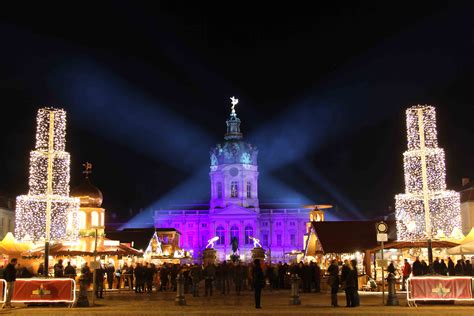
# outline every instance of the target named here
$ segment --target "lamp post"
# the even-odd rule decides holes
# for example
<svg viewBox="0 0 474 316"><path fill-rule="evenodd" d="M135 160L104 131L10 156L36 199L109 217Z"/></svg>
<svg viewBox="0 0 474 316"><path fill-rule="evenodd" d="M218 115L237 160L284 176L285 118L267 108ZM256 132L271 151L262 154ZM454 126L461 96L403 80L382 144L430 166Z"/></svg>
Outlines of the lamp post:
<svg viewBox="0 0 474 316"><path fill-rule="evenodd" d="M95 230L95 235L94 250L93 255L94 259L92 267L93 269L93 286L92 301L91 305L94 306L95 304L95 295L97 287L96 283L96 279L97 259L96 261L97 255L97 251L98 231L98 227L96 226L91 227Z"/></svg>

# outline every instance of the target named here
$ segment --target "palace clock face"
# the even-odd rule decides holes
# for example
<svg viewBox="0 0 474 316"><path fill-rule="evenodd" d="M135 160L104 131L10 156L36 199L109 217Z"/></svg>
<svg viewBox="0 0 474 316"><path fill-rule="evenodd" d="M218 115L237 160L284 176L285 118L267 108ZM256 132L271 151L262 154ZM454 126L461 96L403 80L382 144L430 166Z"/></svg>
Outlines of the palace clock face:
<svg viewBox="0 0 474 316"><path fill-rule="evenodd" d="M388 230L387 224L383 222L379 222L381 223L377 223L377 228L378 232L382 233L386 233Z"/></svg>
<svg viewBox="0 0 474 316"><path fill-rule="evenodd" d="M229 170L229 174L234 177L238 175L239 171L237 168L234 167Z"/></svg>

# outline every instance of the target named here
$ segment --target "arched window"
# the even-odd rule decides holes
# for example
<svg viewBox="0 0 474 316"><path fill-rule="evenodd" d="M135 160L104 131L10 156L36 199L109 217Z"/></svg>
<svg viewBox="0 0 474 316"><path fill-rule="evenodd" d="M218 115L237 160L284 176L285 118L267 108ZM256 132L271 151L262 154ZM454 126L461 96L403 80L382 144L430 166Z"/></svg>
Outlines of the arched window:
<svg viewBox="0 0 474 316"><path fill-rule="evenodd" d="M84 211L80 211L79 214L79 229L86 229L86 213Z"/></svg>
<svg viewBox="0 0 474 316"><path fill-rule="evenodd" d="M100 226L105 226L104 223L105 225L105 220L104 216L105 218L105 214L106 213L102 212L100 214Z"/></svg>
<svg viewBox="0 0 474 316"><path fill-rule="evenodd" d="M217 198L221 199L222 197L222 184L221 182L217 182Z"/></svg>
<svg viewBox="0 0 474 316"><path fill-rule="evenodd" d="M222 226L218 226L216 229L216 236L219 237L219 238L216 243L219 245L221 245L225 244L225 232L223 227Z"/></svg>
<svg viewBox="0 0 474 316"><path fill-rule="evenodd" d="M234 224L231 228L230 233L230 241L231 243L234 237L238 239L236 240L239 241L239 228L235 225Z"/></svg>
<svg viewBox="0 0 474 316"><path fill-rule="evenodd" d="M237 181L232 181L231 184L231 197L234 198L238 197L238 185Z"/></svg>
<svg viewBox="0 0 474 316"><path fill-rule="evenodd" d="M247 198L251 198L251 189L252 191L251 183L249 180L246 185Z"/></svg>
<svg viewBox="0 0 474 316"><path fill-rule="evenodd" d="M253 237L253 230L252 226L248 225L246 226L245 227L245 243L246 245L250 245L252 243L252 239L250 239L250 236Z"/></svg>
<svg viewBox="0 0 474 316"><path fill-rule="evenodd" d="M92 226L91 228L99 226L99 216L97 211L93 211L92 213L91 211L91 226Z"/></svg>

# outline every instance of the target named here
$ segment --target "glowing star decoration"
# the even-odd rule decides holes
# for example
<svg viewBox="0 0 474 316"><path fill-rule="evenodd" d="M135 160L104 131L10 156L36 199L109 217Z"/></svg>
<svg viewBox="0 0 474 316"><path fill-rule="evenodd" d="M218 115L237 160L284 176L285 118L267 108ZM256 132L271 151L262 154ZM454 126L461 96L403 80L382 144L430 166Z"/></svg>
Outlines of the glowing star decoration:
<svg viewBox="0 0 474 316"><path fill-rule="evenodd" d="M37 128L35 149L30 154L29 183L29 191L27 195L18 196L16 202L15 237L21 241L37 241L50 240L54 241L75 240L78 236L78 217L79 199L69 197L70 165L70 158L69 153L65 152L66 118L66 113L63 109L43 108L37 112Z"/></svg>
<svg viewBox="0 0 474 316"><path fill-rule="evenodd" d="M231 116L236 117L235 106L236 105L238 104L239 100L237 99L233 96L229 99L231 99L231 103L232 105L231 109L232 113L231 111Z"/></svg>
<svg viewBox="0 0 474 316"><path fill-rule="evenodd" d="M436 113L434 107L417 105L406 110L407 124L407 133L408 149L403 155L404 159L405 193L396 195L395 211L397 231L397 239L401 241L420 241L429 238L451 235L461 229L460 200L459 192L446 190L446 182L445 157L443 149L438 147L436 124Z"/></svg>

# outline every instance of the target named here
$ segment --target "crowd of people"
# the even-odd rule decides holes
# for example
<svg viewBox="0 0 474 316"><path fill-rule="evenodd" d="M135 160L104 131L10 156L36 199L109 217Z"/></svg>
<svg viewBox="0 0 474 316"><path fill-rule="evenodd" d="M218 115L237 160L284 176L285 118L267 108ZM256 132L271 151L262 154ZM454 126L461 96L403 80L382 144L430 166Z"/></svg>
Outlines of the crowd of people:
<svg viewBox="0 0 474 316"><path fill-rule="evenodd" d="M216 291L224 295L229 295L232 290L238 296L243 291L255 291L256 308L260 308L260 294L262 289L266 287L270 290L289 289L291 276L295 275L299 277L299 286L301 291L307 293L321 291L321 279L327 275L327 284L331 290L331 306L338 306L337 293L342 290L346 293L346 307L355 307L360 305L357 265L356 260L345 260L341 262L333 260L323 275L320 265L313 262L309 263L285 263L271 264L260 262L254 262L249 264L238 261L234 263L225 261L215 264L178 264L166 263L159 265L147 262L139 262L132 264L125 263L120 267L115 267L113 262L101 263L95 271L95 280L92 271L87 262L80 268L80 274L89 286L95 282L95 294L97 298L103 298L105 286L109 289L116 289L127 288L138 294L145 293L176 291L178 274L183 277L184 292L199 297L203 287L205 296L212 296ZM450 258L445 259L436 258L433 263L432 273L447 276L462 275L473 276L473 268L470 260L459 259L456 263ZM417 256L411 265L406 258L403 265L398 268L393 261L386 269L388 273L399 274L403 290L405 290L406 281L411 275L420 276L430 273L428 264ZM13 289L13 283L16 278L26 278L45 275L44 267L41 262L35 274L29 267L19 265L16 260L12 260L5 268L0 267L0 277L6 280L9 288ZM62 258L53 265L52 273L54 277L68 277L76 279L78 275L77 268L68 261L64 267Z"/></svg>

